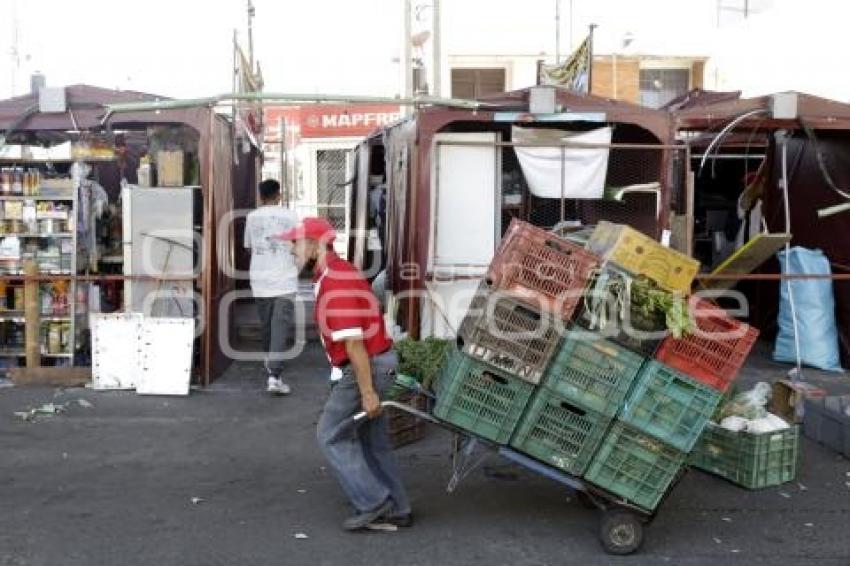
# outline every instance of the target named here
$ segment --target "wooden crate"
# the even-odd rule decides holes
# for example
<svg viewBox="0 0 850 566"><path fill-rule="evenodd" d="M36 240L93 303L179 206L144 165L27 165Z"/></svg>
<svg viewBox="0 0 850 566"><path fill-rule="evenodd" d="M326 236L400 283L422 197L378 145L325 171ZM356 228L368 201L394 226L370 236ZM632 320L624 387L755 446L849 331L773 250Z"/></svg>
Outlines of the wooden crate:
<svg viewBox="0 0 850 566"><path fill-rule="evenodd" d="M409 413L391 407L386 410L387 415L390 443L393 448L398 448L422 439L425 435L426 422L413 416ZM397 398L397 402L408 404L422 411L427 411L427 397L418 394L404 393Z"/></svg>
<svg viewBox="0 0 850 566"><path fill-rule="evenodd" d="M157 172L157 185L163 187L179 187L184 185L184 155L183 151L177 150L172 151L158 151L156 156Z"/></svg>

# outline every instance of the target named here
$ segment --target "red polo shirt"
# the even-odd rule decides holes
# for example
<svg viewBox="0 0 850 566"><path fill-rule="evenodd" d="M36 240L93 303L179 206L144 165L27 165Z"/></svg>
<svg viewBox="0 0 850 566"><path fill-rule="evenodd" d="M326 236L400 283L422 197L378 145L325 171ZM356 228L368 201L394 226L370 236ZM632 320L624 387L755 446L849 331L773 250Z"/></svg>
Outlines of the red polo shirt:
<svg viewBox="0 0 850 566"><path fill-rule="evenodd" d="M359 337L363 339L369 356L373 357L383 353L390 349L393 343L385 328L379 302L374 295L368 282L354 266L338 257L334 252L329 251L326 257L326 265L318 267L314 281L316 294L315 317L324 347L331 364L336 367L344 366L349 362L344 342L348 338Z"/></svg>

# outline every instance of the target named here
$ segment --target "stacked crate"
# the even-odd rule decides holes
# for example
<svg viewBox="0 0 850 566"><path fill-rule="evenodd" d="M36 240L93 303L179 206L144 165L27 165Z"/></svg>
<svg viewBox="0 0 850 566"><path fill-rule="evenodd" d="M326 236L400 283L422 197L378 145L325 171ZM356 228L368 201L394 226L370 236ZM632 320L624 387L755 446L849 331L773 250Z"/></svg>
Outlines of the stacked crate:
<svg viewBox="0 0 850 566"><path fill-rule="evenodd" d="M695 324L694 332L677 339L668 335L659 340L650 333L661 321L645 319L636 331L647 330L650 337L637 339L632 335L615 334L611 339L642 356L647 356L641 365L607 435L585 474L587 480L648 510L654 509L678 474L703 432L725 391L736 376L758 333L754 329L727 316L723 310L705 301L694 298L687 301ZM682 297L687 296L699 267L698 262L660 244L629 227L601 222L587 243L587 249L603 259L604 267L598 280L619 275L648 277L658 288ZM586 327L593 328L586 317L580 322ZM624 307L635 313L630 303Z"/></svg>
<svg viewBox="0 0 850 566"><path fill-rule="evenodd" d="M668 249L628 227L601 223L585 248L515 219L505 236L459 330L458 349L452 351L438 381L436 413L438 417L496 443L508 444L514 449L589 482L651 512L679 472L756 337L754 332L713 305L692 301L700 332L678 339L631 340L617 332L609 335L587 318L586 297L592 289L604 289L604 277L642 274L667 291L686 295L699 266L694 260ZM718 344L712 333L728 326L731 338Z"/></svg>
<svg viewBox="0 0 850 566"><path fill-rule="evenodd" d="M563 327L571 318L598 263L598 259L579 246L529 224L515 220L508 229L459 330L458 349L450 352L438 382L435 416L499 444L509 444L532 397L532 406L539 414L548 414L555 410L569 413L567 420L583 421L585 417L560 406L554 407L534 394L559 346Z"/></svg>

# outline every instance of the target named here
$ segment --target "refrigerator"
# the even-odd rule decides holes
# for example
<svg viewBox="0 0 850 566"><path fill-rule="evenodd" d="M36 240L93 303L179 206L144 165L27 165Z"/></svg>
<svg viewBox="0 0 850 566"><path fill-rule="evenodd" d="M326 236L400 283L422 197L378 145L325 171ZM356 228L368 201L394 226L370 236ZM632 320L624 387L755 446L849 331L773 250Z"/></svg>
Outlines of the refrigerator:
<svg viewBox="0 0 850 566"><path fill-rule="evenodd" d="M140 187L131 185L122 189L123 245L123 271L125 275L138 275L151 276L158 279L126 280L124 284L124 311L130 313L139 313L153 317L193 317L196 312L193 280L168 280L168 277L191 277L195 272L195 264L200 248L200 235L194 230L193 205L196 187Z"/></svg>

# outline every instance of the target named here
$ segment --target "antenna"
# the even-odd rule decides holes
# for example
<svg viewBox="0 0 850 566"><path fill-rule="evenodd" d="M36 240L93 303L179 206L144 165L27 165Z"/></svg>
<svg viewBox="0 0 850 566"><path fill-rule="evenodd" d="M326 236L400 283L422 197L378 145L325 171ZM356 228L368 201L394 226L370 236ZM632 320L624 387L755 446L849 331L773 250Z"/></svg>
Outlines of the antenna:
<svg viewBox="0 0 850 566"><path fill-rule="evenodd" d="M12 39L10 51L10 72L11 96L16 95L16 85L17 73L20 68L19 29L19 22L17 10L17 0L12 0L11 6L12 14Z"/></svg>
<svg viewBox="0 0 850 566"><path fill-rule="evenodd" d="M254 72L254 61L253 38L253 21L255 14L255 8L251 0L247 0L247 19L248 25L247 29L248 39L248 46L250 70L253 75Z"/></svg>

